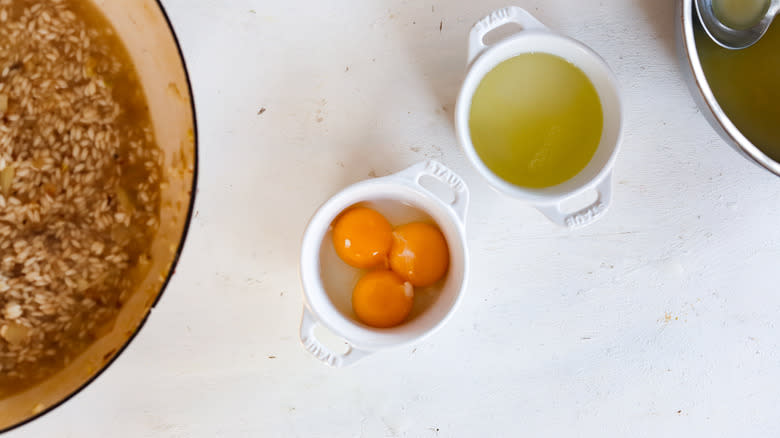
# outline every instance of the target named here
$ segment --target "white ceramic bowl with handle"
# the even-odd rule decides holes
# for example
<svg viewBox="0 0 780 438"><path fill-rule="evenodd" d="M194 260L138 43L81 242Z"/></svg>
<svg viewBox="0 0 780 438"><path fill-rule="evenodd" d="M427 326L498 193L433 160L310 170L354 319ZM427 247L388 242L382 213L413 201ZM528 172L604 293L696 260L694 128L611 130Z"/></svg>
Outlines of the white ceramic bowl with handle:
<svg viewBox="0 0 780 438"><path fill-rule="evenodd" d="M622 105L616 77L603 59L592 50L580 42L552 31L522 8L512 6L495 11L476 23L469 33L468 70L459 95L455 110L455 126L458 140L472 164L493 188L512 197L523 200L534 206L554 223L571 228L587 225L599 218L607 211L612 199L612 170L622 137ZM535 189L521 187L505 181L490 170L480 158L472 143L469 122L472 98L482 79L501 62L525 53L547 53L563 58L581 69L593 84L599 97L603 113L603 127L600 142L594 155L585 168L569 180L551 187ZM567 212L563 210L563 203L590 190L594 190L599 194L593 203L577 211ZM486 45L484 39L487 34L503 25L512 23L521 26L522 30L492 45Z"/></svg>
<svg viewBox="0 0 780 438"><path fill-rule="evenodd" d="M300 272L304 295L304 307L300 330L300 340L309 352L324 363L338 367L349 365L375 351L408 344L420 340L442 326L452 315L458 304L466 284L468 273L468 256L465 234L465 221L469 198L468 188L461 178L439 162L432 160L416 164L393 175L363 181L348 187L331 198L314 214L304 234L301 253ZM326 290L321 273L321 246L333 244L326 237L334 219L345 210L358 203L389 200L401 202L420 210L432 218L445 236L449 248L450 265L436 298L400 325L392 328L381 329L370 327L360 322L351 310L350 294ZM313 331L319 323L344 340L349 346L348 352L341 354L330 350L317 339ZM452 190L452 202L444 200L421 184L421 179L427 176L434 178Z"/></svg>

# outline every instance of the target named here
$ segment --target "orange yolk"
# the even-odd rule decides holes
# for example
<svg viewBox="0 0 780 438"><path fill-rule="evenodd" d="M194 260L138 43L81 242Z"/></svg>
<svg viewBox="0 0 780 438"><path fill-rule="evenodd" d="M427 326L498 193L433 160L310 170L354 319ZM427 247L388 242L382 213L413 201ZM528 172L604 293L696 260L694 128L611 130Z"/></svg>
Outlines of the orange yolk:
<svg viewBox="0 0 780 438"><path fill-rule="evenodd" d="M409 314L412 308L414 300L413 286L395 273L388 270L379 270L365 274L358 282L353 290L352 301L353 309L360 320L367 325L377 328L388 328L401 324Z"/></svg>
<svg viewBox="0 0 780 438"><path fill-rule="evenodd" d="M390 252L389 261L392 270L416 287L423 287L431 285L439 280L446 274L449 264L449 252L445 237L437 227L426 223L416 222L398 227L393 233L393 242Z"/></svg>
<svg viewBox="0 0 780 438"><path fill-rule="evenodd" d="M363 207L358 207L347 210L336 221L333 228L333 244L338 255L345 263L357 268L366 269L386 265L387 255L392 244L392 228L388 221L377 211Z"/></svg>

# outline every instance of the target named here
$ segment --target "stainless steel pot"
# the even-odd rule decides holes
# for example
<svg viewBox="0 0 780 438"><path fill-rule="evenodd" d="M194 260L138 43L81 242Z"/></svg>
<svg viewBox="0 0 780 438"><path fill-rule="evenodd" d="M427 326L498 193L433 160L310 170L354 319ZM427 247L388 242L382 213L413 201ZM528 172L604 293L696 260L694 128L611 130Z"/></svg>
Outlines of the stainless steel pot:
<svg viewBox="0 0 780 438"><path fill-rule="evenodd" d="M694 0L678 0L676 11L676 36L680 61L685 79L694 98L704 115L719 135L736 150L742 155L780 177L780 164L765 154L754 144L744 136L728 117L718 103L703 71L696 45L694 32L700 25L695 10Z"/></svg>
<svg viewBox="0 0 780 438"><path fill-rule="evenodd" d="M100 338L63 370L23 392L0 398L0 433L42 415L65 401L89 384L112 363L139 331L170 278L182 247L190 219L194 200L197 164L195 115L189 82L182 55L169 22L158 0L94 0L97 6L113 25L126 47L134 63L146 96L157 141L164 154L163 175L167 184L161 188L161 223L157 234L151 243L151 270L120 310L112 331Z"/></svg>

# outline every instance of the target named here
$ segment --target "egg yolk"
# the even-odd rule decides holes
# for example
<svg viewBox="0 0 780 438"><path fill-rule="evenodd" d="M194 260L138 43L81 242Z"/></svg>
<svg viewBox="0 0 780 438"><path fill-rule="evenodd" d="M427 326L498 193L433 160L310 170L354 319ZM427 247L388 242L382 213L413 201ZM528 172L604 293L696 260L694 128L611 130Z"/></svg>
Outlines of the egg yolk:
<svg viewBox="0 0 780 438"><path fill-rule="evenodd" d="M392 244L392 227L385 217L376 211L366 207L357 207L346 211L336 221L333 228L333 244L338 255L345 263L357 268L366 269L386 265L387 255Z"/></svg>
<svg viewBox="0 0 780 438"><path fill-rule="evenodd" d="M393 243L390 251L389 260L392 270L416 287L423 287L431 285L439 280L446 274L449 264L449 252L445 237L437 227L426 223L416 222L398 227L393 233Z"/></svg>
<svg viewBox="0 0 780 438"><path fill-rule="evenodd" d="M414 294L413 287L409 282L405 282L400 276L389 270L378 270L366 274L358 282L353 290L352 301L353 309L360 320L367 325L377 328L388 328L401 324L409 314L412 308L414 300Z"/></svg>

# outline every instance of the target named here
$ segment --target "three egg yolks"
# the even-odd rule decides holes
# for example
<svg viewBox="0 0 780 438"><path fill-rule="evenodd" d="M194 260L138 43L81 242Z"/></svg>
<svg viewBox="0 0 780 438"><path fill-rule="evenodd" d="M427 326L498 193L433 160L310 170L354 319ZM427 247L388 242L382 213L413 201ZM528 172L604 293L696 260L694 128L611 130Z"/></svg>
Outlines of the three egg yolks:
<svg viewBox="0 0 780 438"><path fill-rule="evenodd" d="M446 240L440 230L431 224L416 222L400 226L394 230L385 217L375 210L365 207L354 207L339 215L333 227L333 244L338 255L348 265L362 269L375 269L360 278L353 291L352 300L353 310L362 322L375 328L386 328L396 326L405 320L411 311L414 298L414 287L423 287L433 285L446 274L449 264L449 253Z"/></svg>

